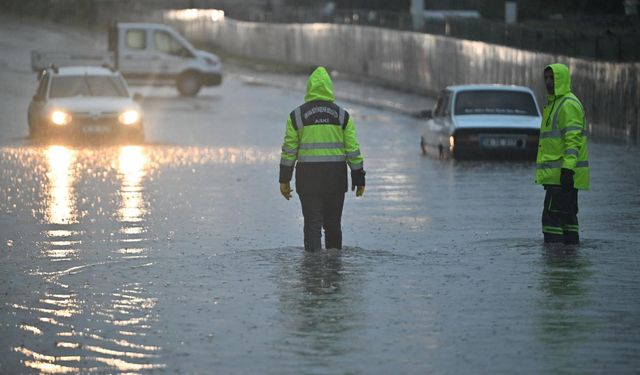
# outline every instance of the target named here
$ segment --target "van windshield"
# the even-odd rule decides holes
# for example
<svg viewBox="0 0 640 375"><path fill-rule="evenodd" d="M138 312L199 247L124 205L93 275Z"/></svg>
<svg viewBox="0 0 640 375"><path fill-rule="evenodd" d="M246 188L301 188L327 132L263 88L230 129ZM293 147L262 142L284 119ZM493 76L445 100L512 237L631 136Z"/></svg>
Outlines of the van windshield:
<svg viewBox="0 0 640 375"><path fill-rule="evenodd" d="M99 76L81 75L79 76L63 76L53 77L51 82L50 95L51 98L61 98L78 96L101 97L129 97L126 87L123 83L121 78L110 76Z"/></svg>
<svg viewBox="0 0 640 375"><path fill-rule="evenodd" d="M485 114L534 116L538 116L536 105L532 95L526 92L499 90L474 90L472 91L464 91L457 94L454 111L455 115L472 115Z"/></svg>

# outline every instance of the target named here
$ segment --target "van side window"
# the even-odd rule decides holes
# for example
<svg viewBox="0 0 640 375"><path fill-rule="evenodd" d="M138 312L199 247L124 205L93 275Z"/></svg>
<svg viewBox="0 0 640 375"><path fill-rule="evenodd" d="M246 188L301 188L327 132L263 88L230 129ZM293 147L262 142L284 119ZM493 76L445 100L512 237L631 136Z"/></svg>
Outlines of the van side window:
<svg viewBox="0 0 640 375"><path fill-rule="evenodd" d="M170 34L166 32L162 31L154 31L154 37L155 49L160 52L166 53L167 54L186 57L190 55L187 49L177 40Z"/></svg>
<svg viewBox="0 0 640 375"><path fill-rule="evenodd" d="M126 42L127 48L137 50L142 50L146 49L146 35L144 30L127 30L126 35Z"/></svg>

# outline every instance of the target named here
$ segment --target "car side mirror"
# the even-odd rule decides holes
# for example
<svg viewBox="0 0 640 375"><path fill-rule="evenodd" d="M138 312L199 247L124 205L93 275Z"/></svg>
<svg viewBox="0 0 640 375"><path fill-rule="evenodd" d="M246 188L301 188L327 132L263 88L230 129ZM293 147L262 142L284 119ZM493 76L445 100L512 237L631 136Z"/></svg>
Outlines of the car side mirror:
<svg viewBox="0 0 640 375"><path fill-rule="evenodd" d="M433 118L433 114L432 110L422 110L417 113L417 117L423 119L429 119Z"/></svg>
<svg viewBox="0 0 640 375"><path fill-rule="evenodd" d="M134 101L139 103L143 101L144 97L143 95L139 93L135 93L133 96L133 99Z"/></svg>

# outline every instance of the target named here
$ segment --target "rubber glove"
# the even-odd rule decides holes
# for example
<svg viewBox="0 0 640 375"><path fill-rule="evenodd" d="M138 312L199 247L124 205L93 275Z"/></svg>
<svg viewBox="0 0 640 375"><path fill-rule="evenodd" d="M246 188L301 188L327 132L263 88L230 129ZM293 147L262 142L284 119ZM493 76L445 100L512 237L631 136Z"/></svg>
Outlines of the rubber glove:
<svg viewBox="0 0 640 375"><path fill-rule="evenodd" d="M280 191L283 197L287 200L289 200L292 196L292 190L289 183L287 182L285 183L280 183Z"/></svg>
<svg viewBox="0 0 640 375"><path fill-rule="evenodd" d="M361 169L357 170L352 170L351 173L352 191L356 190L356 197L359 197L363 196L365 189L365 178L366 172Z"/></svg>
<svg viewBox="0 0 640 375"><path fill-rule="evenodd" d="M562 168L561 170L561 174L560 178L561 186L563 190L568 191L574 188L574 171L573 171L569 169Z"/></svg>

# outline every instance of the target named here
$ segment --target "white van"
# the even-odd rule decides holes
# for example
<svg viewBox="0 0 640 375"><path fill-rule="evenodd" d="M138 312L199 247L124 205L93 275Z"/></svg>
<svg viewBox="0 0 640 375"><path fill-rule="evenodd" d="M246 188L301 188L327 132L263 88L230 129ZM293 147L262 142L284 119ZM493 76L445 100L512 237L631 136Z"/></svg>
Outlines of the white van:
<svg viewBox="0 0 640 375"><path fill-rule="evenodd" d="M116 69L120 71L130 84L175 85L181 94L187 96L195 96L203 86L216 86L222 83L222 66L217 56L211 53L195 49L190 43L169 26L163 24L141 23L116 23L109 28L109 50L113 55Z"/></svg>
<svg viewBox="0 0 640 375"><path fill-rule="evenodd" d="M169 26L163 24L141 23L118 23L112 25L109 30L108 41L109 51L59 51L32 51L31 56L32 71L39 73L52 66L58 67L71 66L101 66L118 70L127 80L128 84L175 85L183 96L195 96L203 86L216 86L222 83L222 66L217 56L211 53L195 49L190 43Z"/></svg>

